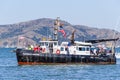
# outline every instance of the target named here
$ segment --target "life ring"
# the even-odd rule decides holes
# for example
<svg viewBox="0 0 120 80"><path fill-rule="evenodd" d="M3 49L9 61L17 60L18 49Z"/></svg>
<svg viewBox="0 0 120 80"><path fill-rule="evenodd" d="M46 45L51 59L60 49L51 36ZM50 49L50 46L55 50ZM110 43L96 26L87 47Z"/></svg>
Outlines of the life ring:
<svg viewBox="0 0 120 80"><path fill-rule="evenodd" d="M42 52L44 53L45 52L45 48L42 48Z"/></svg>
<svg viewBox="0 0 120 80"><path fill-rule="evenodd" d="M57 49L56 54L60 54L60 50Z"/></svg>

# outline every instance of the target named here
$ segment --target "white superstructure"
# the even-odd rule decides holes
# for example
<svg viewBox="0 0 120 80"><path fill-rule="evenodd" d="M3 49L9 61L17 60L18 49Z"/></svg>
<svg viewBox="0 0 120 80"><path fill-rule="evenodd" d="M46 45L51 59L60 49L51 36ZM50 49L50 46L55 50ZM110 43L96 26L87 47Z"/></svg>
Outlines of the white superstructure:
<svg viewBox="0 0 120 80"><path fill-rule="evenodd" d="M62 42L61 45L58 45L58 41L40 41L40 45L43 50L44 48L44 52L42 53L46 53L61 54L66 54L81 55L90 55L90 47L93 45L91 43L81 42L77 41L76 40L74 45L69 45L69 43L67 42Z"/></svg>

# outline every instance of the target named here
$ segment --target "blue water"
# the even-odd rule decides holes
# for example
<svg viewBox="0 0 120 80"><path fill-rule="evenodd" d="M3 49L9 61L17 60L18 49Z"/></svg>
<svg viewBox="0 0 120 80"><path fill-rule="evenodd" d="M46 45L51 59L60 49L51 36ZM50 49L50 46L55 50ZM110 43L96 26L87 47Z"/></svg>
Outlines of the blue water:
<svg viewBox="0 0 120 80"><path fill-rule="evenodd" d="M117 60L117 64L113 65L32 65L22 66L18 66L15 53L11 52L14 49L10 49L0 48L0 80L120 80L120 60Z"/></svg>

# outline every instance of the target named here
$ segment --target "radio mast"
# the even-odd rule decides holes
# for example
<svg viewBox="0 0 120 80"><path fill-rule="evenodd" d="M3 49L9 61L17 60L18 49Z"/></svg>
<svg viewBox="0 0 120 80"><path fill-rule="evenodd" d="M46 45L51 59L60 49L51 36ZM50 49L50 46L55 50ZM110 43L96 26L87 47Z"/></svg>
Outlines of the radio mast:
<svg viewBox="0 0 120 80"><path fill-rule="evenodd" d="M54 23L54 40L56 40L57 42L58 38L58 28L60 25L59 17L58 16Z"/></svg>

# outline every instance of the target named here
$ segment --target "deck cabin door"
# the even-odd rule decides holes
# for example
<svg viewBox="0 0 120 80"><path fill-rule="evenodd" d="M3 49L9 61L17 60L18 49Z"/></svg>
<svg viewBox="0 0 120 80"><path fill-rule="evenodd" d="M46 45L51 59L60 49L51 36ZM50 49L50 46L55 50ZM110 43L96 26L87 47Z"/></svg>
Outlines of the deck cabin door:
<svg viewBox="0 0 120 80"><path fill-rule="evenodd" d="M53 53L53 43L49 43L49 49L50 53Z"/></svg>

